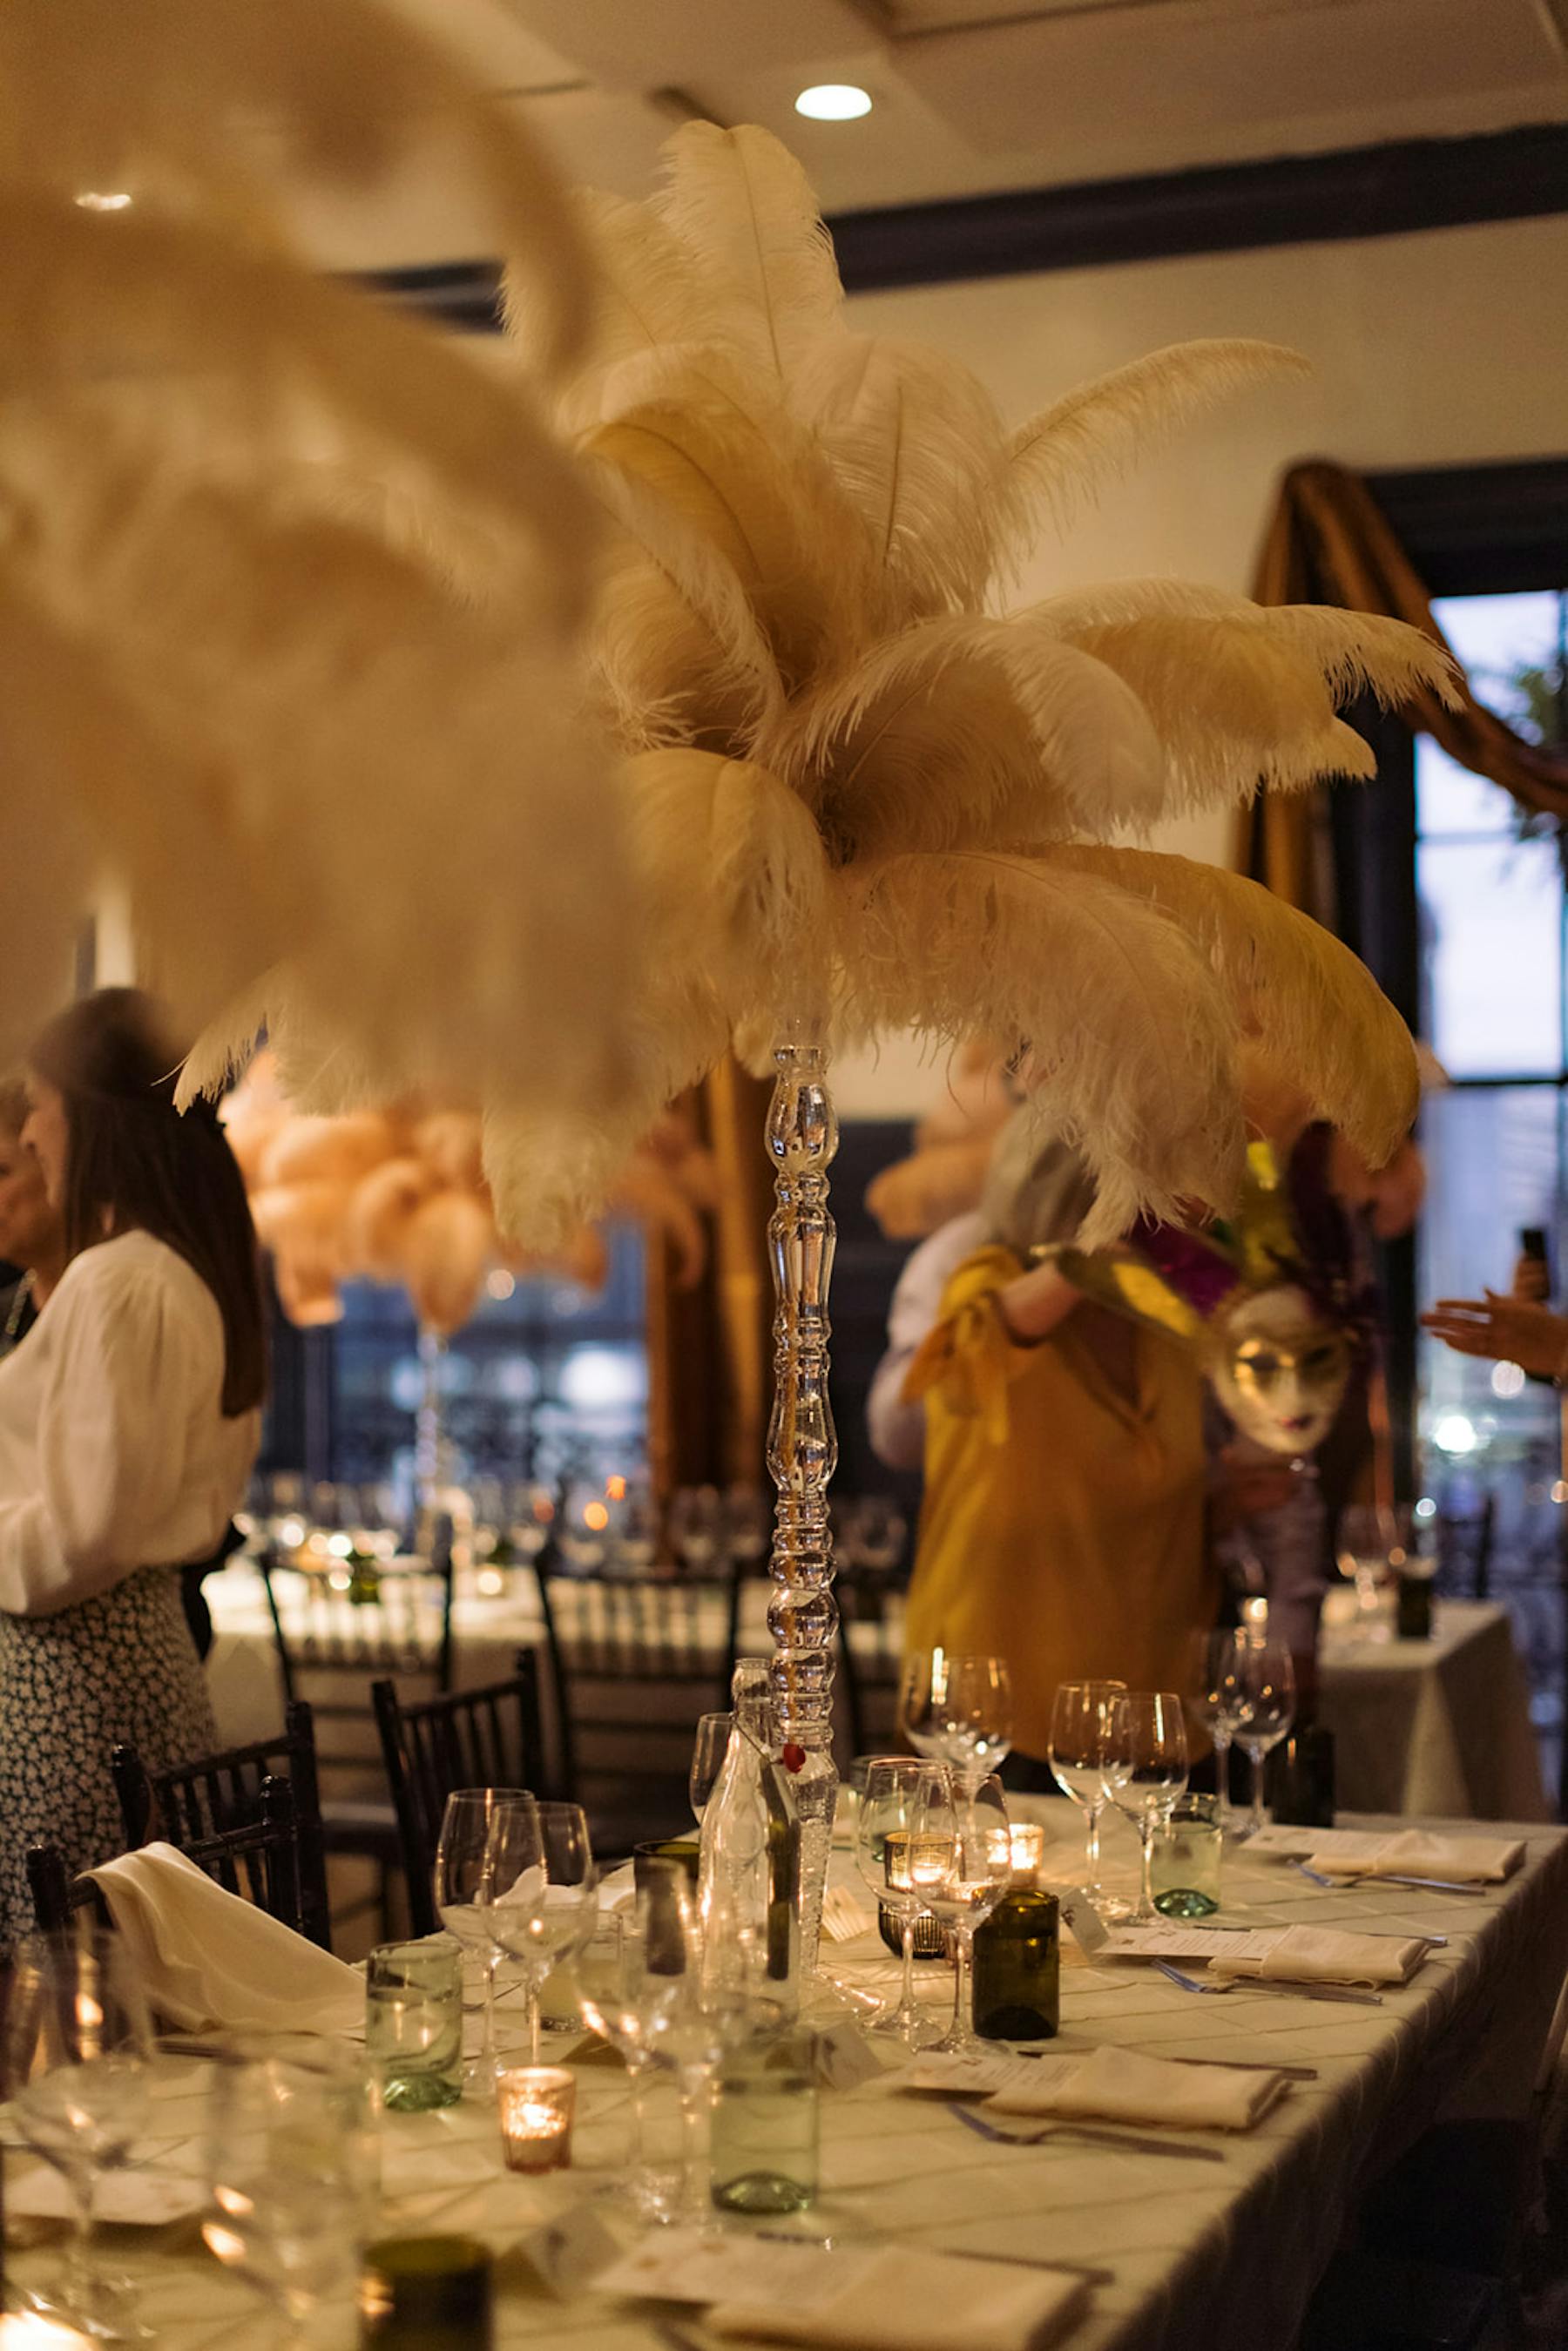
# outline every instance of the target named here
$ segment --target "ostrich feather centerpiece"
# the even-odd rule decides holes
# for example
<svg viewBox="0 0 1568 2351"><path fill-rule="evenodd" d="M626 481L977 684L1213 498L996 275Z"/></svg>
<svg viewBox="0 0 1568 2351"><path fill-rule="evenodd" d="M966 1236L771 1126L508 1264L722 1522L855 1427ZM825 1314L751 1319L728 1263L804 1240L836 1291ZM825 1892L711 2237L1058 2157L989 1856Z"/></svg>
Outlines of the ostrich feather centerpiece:
<svg viewBox="0 0 1568 2351"><path fill-rule="evenodd" d="M504 1098L580 1102L613 1084L633 923L619 856L609 746L583 725L572 643L587 603L595 517L580 475L521 382L501 383L451 335L319 268L290 233L301 188L370 199L425 160L471 195L487 237L513 241L534 297L541 382L580 344L591 266L566 195L504 102L380 0L8 0L0 14L0 652L5 662L6 803L0 818L0 1050L17 1049L65 987L78 928L109 877L129 894L144 970L193 1029L217 1020L188 1081L217 1085L265 1019L320 1107L444 1080Z"/></svg>
<svg viewBox="0 0 1568 2351"><path fill-rule="evenodd" d="M783 1735L802 1751L804 1943L814 1949L833 1790L829 1748L834 1609L825 1494L835 1455L825 1384L832 1225L824 1203L836 1130L823 1071L829 1047L911 1028L956 1044L977 1030L1029 1046L1033 1086L1089 1160L1098 1189L1086 1245L1115 1238L1135 1217L1230 1198L1244 1159L1233 1051L1249 1035L1378 1163L1414 1117L1416 1061L1405 1027L1358 962L1329 935L1242 878L1125 843L1164 814L1374 768L1369 747L1335 716L1335 703L1367 688L1396 703L1419 683L1448 690L1442 653L1401 625L1311 608L1261 610L1235 595L1157 579L1062 594L1002 618L998 595L1048 516L1061 520L1102 475L1209 401L1301 367L1292 353L1249 342L1201 342L1166 350L1070 394L1009 433L977 379L941 351L852 331L828 236L800 169L768 133L691 125L672 141L664 191L645 206L591 195L581 212L600 266L597 341L557 405L613 532L594 643L598 674L624 744L630 825L653 904L652 975L633 1019L637 1084L601 1122L492 1121L487 1162L504 1222L549 1221L591 1195L658 1105L730 1050L773 1046L778 1080L766 1142L776 1165L777 1390L769 1459L779 1494L770 1618ZM510 324L524 364L537 334L536 302L521 277L510 287Z"/></svg>

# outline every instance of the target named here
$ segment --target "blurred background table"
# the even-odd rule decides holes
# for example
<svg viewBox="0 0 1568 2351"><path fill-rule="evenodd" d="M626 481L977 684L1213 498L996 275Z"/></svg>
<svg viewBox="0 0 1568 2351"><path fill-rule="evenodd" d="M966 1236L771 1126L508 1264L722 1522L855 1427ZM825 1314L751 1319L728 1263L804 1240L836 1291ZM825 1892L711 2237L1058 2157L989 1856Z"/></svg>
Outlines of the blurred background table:
<svg viewBox="0 0 1568 2351"><path fill-rule="evenodd" d="M1325 1631L1321 1652L1321 1718L1335 1737L1336 1801L1343 1811L1539 1822L1550 1817L1529 1710L1528 1694L1506 1609L1493 1603L1440 1600L1436 1603L1434 1635L1427 1641L1372 1640L1358 1633Z"/></svg>

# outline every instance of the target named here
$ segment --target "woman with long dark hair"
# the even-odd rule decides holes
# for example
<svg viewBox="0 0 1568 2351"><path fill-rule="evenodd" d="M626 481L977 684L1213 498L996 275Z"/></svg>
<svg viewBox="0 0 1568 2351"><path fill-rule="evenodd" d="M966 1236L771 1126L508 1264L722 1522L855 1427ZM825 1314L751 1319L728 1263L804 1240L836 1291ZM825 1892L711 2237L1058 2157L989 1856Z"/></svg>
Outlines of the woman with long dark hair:
<svg viewBox="0 0 1568 2351"><path fill-rule="evenodd" d="M58 1844L70 1868L89 1867L119 1849L121 1834L108 1763L115 1741L132 1741L152 1769L216 1745L210 1703L181 1600L181 1567L213 1557L246 1483L256 1448L266 1376L265 1325L255 1238L241 1177L215 1113L204 1103L182 1116L172 1105L178 1055L151 1000L131 989L107 989L72 1007L43 1031L29 1059L26 1137L62 1221L68 1262L46 1313L26 1345L0 1364L0 1942L31 1928L24 1852L37 1840Z"/></svg>

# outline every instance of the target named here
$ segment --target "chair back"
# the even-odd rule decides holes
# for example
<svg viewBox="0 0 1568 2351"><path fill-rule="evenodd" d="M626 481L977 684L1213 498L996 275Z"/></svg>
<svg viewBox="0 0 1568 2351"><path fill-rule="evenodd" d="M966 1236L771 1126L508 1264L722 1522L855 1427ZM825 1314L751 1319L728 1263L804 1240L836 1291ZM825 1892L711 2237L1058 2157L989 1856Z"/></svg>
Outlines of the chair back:
<svg viewBox="0 0 1568 2351"><path fill-rule="evenodd" d="M372 1685L372 1700L401 1839L412 1932L417 1936L438 1931L431 1876L447 1796L458 1788L519 1787L546 1794L550 1787L544 1750L537 1656L530 1648L517 1652L513 1678L413 1704L403 1702L393 1681L382 1680Z"/></svg>
<svg viewBox="0 0 1568 2351"><path fill-rule="evenodd" d="M537 1576L548 1645L560 1747L561 1775L569 1793L586 1808L597 1839L624 1852L641 1837L669 1833L685 1811L685 1789L695 1719L704 1711L727 1708L737 1642L741 1586L737 1573L709 1581L562 1575L544 1569Z"/></svg>
<svg viewBox="0 0 1568 2351"><path fill-rule="evenodd" d="M899 1742L898 1706L904 1648L902 1615L884 1609L875 1615L841 1614L837 1630L837 1687L843 1702L835 1708L835 1750L842 1776L850 1761L859 1754L897 1752Z"/></svg>
<svg viewBox="0 0 1568 2351"><path fill-rule="evenodd" d="M149 1775L134 1748L120 1744L112 1752L111 1766L128 1849L136 1850L156 1834L195 1860L200 1847L214 1846L217 1858L203 1865L231 1891L239 1892L238 1855L226 1854L215 1842L264 1819L263 1795L269 1782L287 1786L294 1816L301 1931L326 1950L331 1948L326 1864L312 1709L300 1700L288 1706L282 1735L184 1761Z"/></svg>
<svg viewBox="0 0 1568 2351"><path fill-rule="evenodd" d="M299 1697L304 1677L336 1677L359 1687L360 1701L338 1704L329 1694L312 1692L317 1715L365 1712L362 1692L371 1677L428 1677L439 1692L451 1684L454 1568L449 1541L428 1562L379 1568L371 1589L341 1588L327 1573L287 1566L264 1557L258 1563L266 1589L286 1696L291 1702Z"/></svg>
<svg viewBox="0 0 1568 2351"><path fill-rule="evenodd" d="M1435 1531L1437 1562L1437 1588L1444 1595L1484 1600L1490 1596L1492 1555L1495 1534L1496 1496L1489 1490L1475 1511L1464 1513L1444 1511L1438 1515Z"/></svg>
<svg viewBox="0 0 1568 2351"><path fill-rule="evenodd" d="M300 1882L298 1831L293 1792L287 1779L270 1775L262 1782L257 1818L181 1847L187 1858L227 1887L303 1936L308 1933ZM26 1869L39 1931L55 1932L66 1928L76 1910L92 1903L105 1920L109 1915L99 1887L87 1876L71 1877L58 1847L44 1845L27 1849Z"/></svg>

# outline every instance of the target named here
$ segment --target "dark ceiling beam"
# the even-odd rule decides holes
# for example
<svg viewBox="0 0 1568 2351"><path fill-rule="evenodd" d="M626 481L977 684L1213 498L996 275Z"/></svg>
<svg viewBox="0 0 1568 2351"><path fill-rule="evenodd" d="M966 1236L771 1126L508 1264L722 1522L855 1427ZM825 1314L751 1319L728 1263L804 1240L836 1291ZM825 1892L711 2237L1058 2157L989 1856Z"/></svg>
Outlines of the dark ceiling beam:
<svg viewBox="0 0 1568 2351"><path fill-rule="evenodd" d="M1455 139L1431 139L838 214L829 218L844 284L852 292L1320 242L1334 242L1568 213L1568 125L1552 123ZM363 282L462 329L494 328L498 270L493 262L475 261L368 274Z"/></svg>

